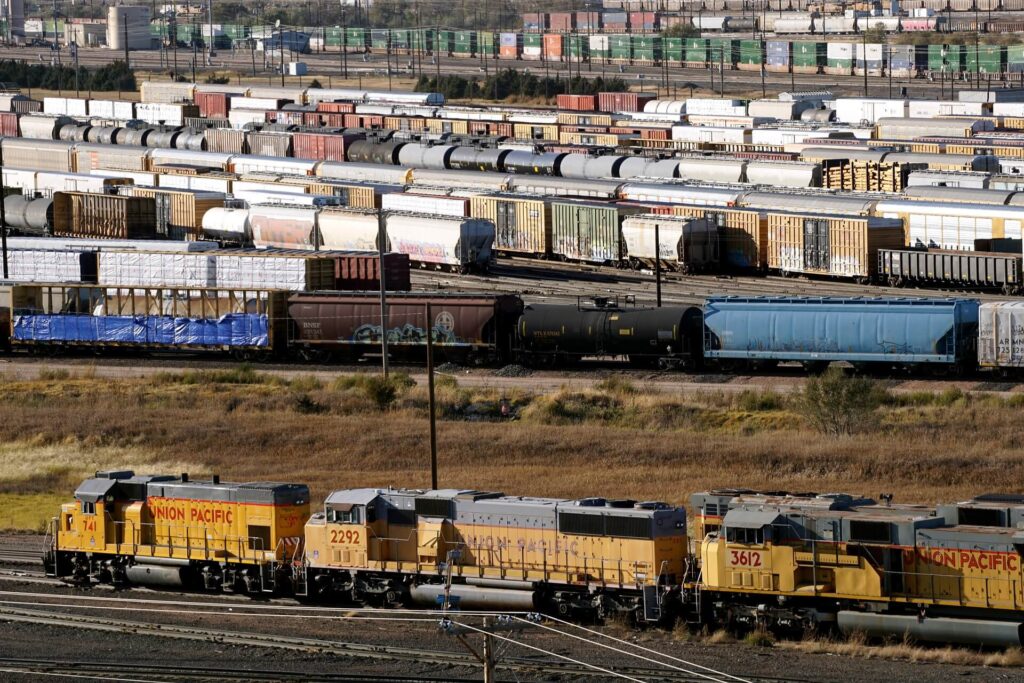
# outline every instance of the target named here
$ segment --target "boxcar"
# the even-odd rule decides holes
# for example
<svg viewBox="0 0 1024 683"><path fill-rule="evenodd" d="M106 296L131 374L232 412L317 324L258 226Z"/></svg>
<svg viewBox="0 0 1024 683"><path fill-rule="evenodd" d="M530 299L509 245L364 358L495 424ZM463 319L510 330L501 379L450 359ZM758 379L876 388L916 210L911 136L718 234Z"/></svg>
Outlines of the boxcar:
<svg viewBox="0 0 1024 683"><path fill-rule="evenodd" d="M432 319L430 323L437 358L465 362L487 362L504 361L511 357L513 332L522 307L521 301L516 295L498 294L493 295L464 293L438 294L392 292L387 295L387 330L390 355L422 359L426 354L426 320L428 303ZM375 293L317 292L296 294L288 300L291 346L307 358L324 358L334 356L357 358L381 353L381 320L379 295Z"/></svg>

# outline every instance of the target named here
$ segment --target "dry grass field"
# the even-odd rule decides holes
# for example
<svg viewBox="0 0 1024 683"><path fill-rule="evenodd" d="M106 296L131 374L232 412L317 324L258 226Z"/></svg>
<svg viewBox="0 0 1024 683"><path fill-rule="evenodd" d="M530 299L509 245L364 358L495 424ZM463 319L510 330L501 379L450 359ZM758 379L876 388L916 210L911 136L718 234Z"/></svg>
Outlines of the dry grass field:
<svg viewBox="0 0 1024 683"><path fill-rule="evenodd" d="M496 419L500 395L460 388L454 380L440 378L438 438L440 482L444 486L503 490L508 493L573 497L598 494L684 503L693 490L729 486L895 494L897 501L931 502L961 498L980 492L1015 490L1024 478L1024 440L1019 429L1020 402L991 396L965 396L958 391L886 396L873 424L850 436L830 437L814 431L795 406L797 399L764 392L678 396L621 381L607 380L597 390L508 395L517 417L513 420ZM426 486L429 482L426 389L404 381L384 386L372 375L345 376L328 386L311 377L287 382L246 369L173 373L113 383L83 374L46 373L31 381L5 381L0 388L0 504L10 495L69 496L81 478L100 468L129 468L147 472L219 474L228 479L272 479L308 482L318 499L332 488L354 486ZM0 515L0 526L37 527L36 517L21 514L13 522ZM51 513L40 508L38 520Z"/></svg>

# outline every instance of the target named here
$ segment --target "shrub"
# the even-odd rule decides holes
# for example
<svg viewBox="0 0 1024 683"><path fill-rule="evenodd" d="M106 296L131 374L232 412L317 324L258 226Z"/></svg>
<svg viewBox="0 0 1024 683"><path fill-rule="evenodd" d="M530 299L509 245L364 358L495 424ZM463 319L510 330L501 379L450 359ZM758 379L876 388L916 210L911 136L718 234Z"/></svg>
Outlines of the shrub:
<svg viewBox="0 0 1024 683"><path fill-rule="evenodd" d="M848 377L842 369L833 367L820 376L809 378L805 387L798 400L799 411L815 429L824 434L835 436L844 436L871 429L877 424L876 410L885 398L885 393L879 388L874 380L864 377Z"/></svg>
<svg viewBox="0 0 1024 683"><path fill-rule="evenodd" d="M785 405L785 398L773 391L767 390L745 390L737 397L736 406L741 410L748 412L771 411L784 409Z"/></svg>
<svg viewBox="0 0 1024 683"><path fill-rule="evenodd" d="M595 384L595 389L604 393L615 395L634 395L639 393L638 388L630 381L619 376L613 375Z"/></svg>
<svg viewBox="0 0 1024 683"><path fill-rule="evenodd" d="M300 393L294 397L293 409L300 414L321 414L328 411L328 407L314 399L305 393Z"/></svg>
<svg viewBox="0 0 1024 683"><path fill-rule="evenodd" d="M359 390L380 410L385 410L392 407L399 395L405 392L413 386L415 386L415 382L406 373L396 373L386 377L376 374L362 373L337 378L331 387L337 391Z"/></svg>

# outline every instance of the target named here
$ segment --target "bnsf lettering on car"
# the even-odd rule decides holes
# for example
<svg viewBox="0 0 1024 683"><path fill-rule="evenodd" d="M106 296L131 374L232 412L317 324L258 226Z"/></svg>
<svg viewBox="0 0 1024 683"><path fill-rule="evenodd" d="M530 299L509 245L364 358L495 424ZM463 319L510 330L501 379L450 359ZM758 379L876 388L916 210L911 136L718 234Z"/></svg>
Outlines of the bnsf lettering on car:
<svg viewBox="0 0 1024 683"><path fill-rule="evenodd" d="M730 566L739 567L759 568L763 566L762 559L762 553L756 551L742 550L730 550L729 563Z"/></svg>

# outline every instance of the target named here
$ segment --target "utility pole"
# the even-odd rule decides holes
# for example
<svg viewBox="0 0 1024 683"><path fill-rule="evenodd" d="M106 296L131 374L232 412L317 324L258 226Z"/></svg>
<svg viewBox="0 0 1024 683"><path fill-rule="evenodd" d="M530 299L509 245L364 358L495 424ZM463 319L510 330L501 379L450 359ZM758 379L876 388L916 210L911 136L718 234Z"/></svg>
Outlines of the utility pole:
<svg viewBox="0 0 1024 683"><path fill-rule="evenodd" d="M659 309L662 305L662 298L661 273L662 275L660 252L660 221L655 221L655 265L656 287L656 304Z"/></svg>
<svg viewBox="0 0 1024 683"><path fill-rule="evenodd" d="M862 52L863 74L863 91L864 97L868 97L868 66L867 51L866 32L862 32ZM857 63L855 59L853 63Z"/></svg>
<svg viewBox="0 0 1024 683"><path fill-rule="evenodd" d="M345 7L342 7L342 67L344 79L348 80L347 55L347 26L346 11Z"/></svg>
<svg viewBox="0 0 1024 683"><path fill-rule="evenodd" d="M6 196L5 185L3 182L3 161L2 148L0 148L0 196L0 227L0 249L2 249L2 260L3 276L6 281L9 277L9 267L7 241L7 236L8 228L6 224L5 202Z"/></svg>
<svg viewBox="0 0 1024 683"><path fill-rule="evenodd" d="M426 319L425 323L427 342L428 399L429 421L429 434L431 481L431 489L438 489L436 430L435 375L433 344L434 328L432 310L432 304L428 301L426 305ZM383 274L383 264L381 264L381 271Z"/></svg>
<svg viewBox="0 0 1024 683"><path fill-rule="evenodd" d="M386 269L384 265L384 256L387 246L387 233L386 228L387 212L381 208L378 212L378 266L380 278L380 288L379 297L381 324L382 370L383 375L386 379L389 374L388 328Z"/></svg>
<svg viewBox="0 0 1024 683"><path fill-rule="evenodd" d="M209 34L208 36L209 44L207 45L206 56L206 65L211 66L214 53L214 44L215 40L213 32L213 0L207 0L207 13Z"/></svg>
<svg viewBox="0 0 1024 683"><path fill-rule="evenodd" d="M128 30L128 26L126 20L124 23L124 45L125 61L126 67L130 67L129 55Z"/></svg>

